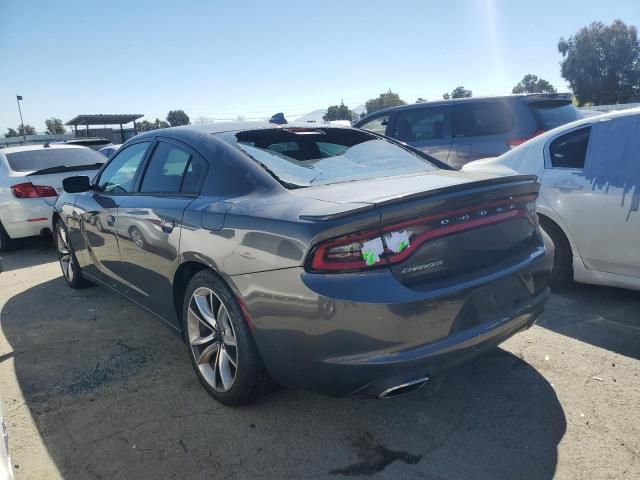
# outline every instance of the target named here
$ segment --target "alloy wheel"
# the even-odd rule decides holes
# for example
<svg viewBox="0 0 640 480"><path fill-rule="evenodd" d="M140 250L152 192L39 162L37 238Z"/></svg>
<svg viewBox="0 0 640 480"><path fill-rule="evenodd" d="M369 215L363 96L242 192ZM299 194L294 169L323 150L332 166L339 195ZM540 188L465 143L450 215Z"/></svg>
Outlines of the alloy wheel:
<svg viewBox="0 0 640 480"><path fill-rule="evenodd" d="M130 234L134 244L140 248L142 248L145 246L145 242L144 238L142 234L136 227L132 228Z"/></svg>
<svg viewBox="0 0 640 480"><path fill-rule="evenodd" d="M226 392L230 390L234 384L238 371L238 350L235 332L229 316L229 312L220 298L212 289L201 287L195 290L189 302L187 317L188 338L192 355L203 378L215 391Z"/></svg>
<svg viewBox="0 0 640 480"><path fill-rule="evenodd" d="M59 259L63 274L68 282L73 282L74 276L74 261L66 230L62 227L57 228L56 242Z"/></svg>

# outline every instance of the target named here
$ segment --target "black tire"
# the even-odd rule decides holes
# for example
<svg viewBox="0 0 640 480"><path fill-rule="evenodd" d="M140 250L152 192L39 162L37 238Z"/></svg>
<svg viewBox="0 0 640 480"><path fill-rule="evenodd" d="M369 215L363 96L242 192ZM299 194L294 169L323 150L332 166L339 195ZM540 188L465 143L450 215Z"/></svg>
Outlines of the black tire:
<svg viewBox="0 0 640 480"><path fill-rule="evenodd" d="M54 229L54 242L58 256L63 276L68 285L74 289L80 289L91 285L91 283L85 279L83 275L69 239L69 234L65 224L59 219L56 223Z"/></svg>
<svg viewBox="0 0 640 480"><path fill-rule="evenodd" d="M183 335L192 365L202 385L212 397L222 404L229 406L238 406L255 402L271 390L273 384L263 364L253 338L241 309L233 293L219 276L208 270L199 271L190 281L184 295L181 320ZM228 314L226 318L230 322L236 343L235 358L237 364L232 385L227 391L221 391L214 386L201 371L202 367L208 365L215 374L217 359L212 358L206 363L199 365L196 359L197 354L191 344L188 323L189 308L194 306L194 293L205 289L212 291L218 301L223 304ZM220 348L225 349L220 340ZM194 348L207 348L202 345Z"/></svg>
<svg viewBox="0 0 640 480"><path fill-rule="evenodd" d="M571 284L573 279L573 271L572 262L573 258L570 244L563 231L552 221L545 217L540 216L540 225L549 236L554 243L555 251L552 274L549 282L551 287L557 289L565 288Z"/></svg>
<svg viewBox="0 0 640 480"><path fill-rule="evenodd" d="M0 252L5 252L11 249L12 245L12 241L11 239L5 230L1 222L0 224Z"/></svg>

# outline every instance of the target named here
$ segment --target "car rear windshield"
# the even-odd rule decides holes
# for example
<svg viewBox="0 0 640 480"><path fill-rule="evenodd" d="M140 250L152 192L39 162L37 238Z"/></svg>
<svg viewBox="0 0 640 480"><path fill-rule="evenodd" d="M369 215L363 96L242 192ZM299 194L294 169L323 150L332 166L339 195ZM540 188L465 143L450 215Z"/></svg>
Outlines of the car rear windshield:
<svg viewBox="0 0 640 480"><path fill-rule="evenodd" d="M246 153L288 188L295 188L330 184L375 178L427 172L438 169L425 158L413 152L367 132L351 129L323 128L275 128L256 130L224 133L220 135L224 140Z"/></svg>
<svg viewBox="0 0 640 480"><path fill-rule="evenodd" d="M549 130L582 118L579 110L567 101L541 101L528 104L535 116L540 130Z"/></svg>
<svg viewBox="0 0 640 480"><path fill-rule="evenodd" d="M98 163L104 163L106 158L93 150L86 148L52 148L54 147L10 153L6 154L9 165L12 170L18 172L30 172L54 167L65 166L74 167L72 166L92 165Z"/></svg>

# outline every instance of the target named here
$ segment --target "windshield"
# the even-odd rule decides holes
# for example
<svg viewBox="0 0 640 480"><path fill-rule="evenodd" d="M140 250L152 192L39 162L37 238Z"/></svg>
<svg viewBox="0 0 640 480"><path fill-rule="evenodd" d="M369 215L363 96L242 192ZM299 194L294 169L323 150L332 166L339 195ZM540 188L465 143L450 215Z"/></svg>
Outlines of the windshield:
<svg viewBox="0 0 640 480"><path fill-rule="evenodd" d="M362 131L350 129L320 128L316 129L302 128L289 128L287 129L268 129L238 132L229 132L220 135L224 140L246 153L273 175L288 188L305 187L392 176L428 172L438 168L421 156L383 139Z"/></svg>
<svg viewBox="0 0 640 480"><path fill-rule="evenodd" d="M538 122L538 126L540 130L550 130L562 125L569 123L582 118L579 110L570 103L559 102L555 101L547 101L543 102L537 102L529 104Z"/></svg>
<svg viewBox="0 0 640 480"><path fill-rule="evenodd" d="M9 165L12 170L18 172L30 172L54 167L65 166L72 166L91 165L97 163L103 163L106 161L105 157L94 151L88 148L44 148L40 149L10 153L6 154Z"/></svg>

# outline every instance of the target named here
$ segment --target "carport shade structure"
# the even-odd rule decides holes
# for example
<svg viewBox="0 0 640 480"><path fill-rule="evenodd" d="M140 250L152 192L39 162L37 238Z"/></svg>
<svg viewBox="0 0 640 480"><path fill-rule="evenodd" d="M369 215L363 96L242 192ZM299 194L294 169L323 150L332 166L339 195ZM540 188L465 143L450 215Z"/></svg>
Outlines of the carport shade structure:
<svg viewBox="0 0 640 480"><path fill-rule="evenodd" d="M133 121L134 131L137 135L137 126L135 122L138 119L143 117L143 114L82 114L65 123L65 125L74 127L74 132L77 137L77 129L78 125L86 125L87 135L89 134L89 125L120 125L120 129L122 144L125 140L123 125Z"/></svg>

